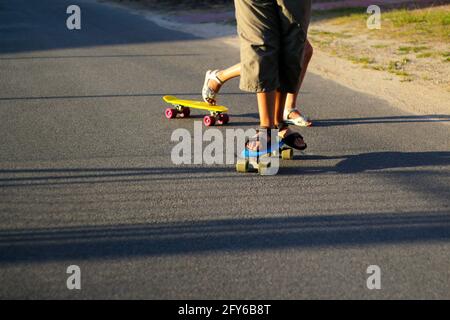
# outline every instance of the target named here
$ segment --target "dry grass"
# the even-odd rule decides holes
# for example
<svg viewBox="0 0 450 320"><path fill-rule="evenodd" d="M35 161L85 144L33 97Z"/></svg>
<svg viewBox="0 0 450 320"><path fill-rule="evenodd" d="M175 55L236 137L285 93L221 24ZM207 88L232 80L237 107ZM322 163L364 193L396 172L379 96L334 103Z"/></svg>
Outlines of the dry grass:
<svg viewBox="0 0 450 320"><path fill-rule="evenodd" d="M431 83L450 90L450 41L450 5L413 10L399 9L381 13L381 29L370 30L367 26L367 20L369 16L363 8L340 9L316 13L309 33L309 38L315 47L332 55L347 59L365 68L388 73L400 77L401 81L421 81L426 84Z"/></svg>

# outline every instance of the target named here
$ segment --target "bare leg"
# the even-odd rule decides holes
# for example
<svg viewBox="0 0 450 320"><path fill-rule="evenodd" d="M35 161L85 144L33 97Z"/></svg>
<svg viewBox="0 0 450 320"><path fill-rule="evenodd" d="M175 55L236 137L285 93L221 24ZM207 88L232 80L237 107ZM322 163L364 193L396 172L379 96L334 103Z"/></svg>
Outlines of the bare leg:
<svg viewBox="0 0 450 320"><path fill-rule="evenodd" d="M307 40L305 44L304 58L303 62L302 69L300 76L300 80L295 94L291 94L291 93L288 94L286 99L285 108L290 109L294 109L296 106L297 100L299 93L299 91L302 85L308 66L313 54L313 48L308 40ZM294 119L300 116L300 112L292 112L289 116L290 119Z"/></svg>
<svg viewBox="0 0 450 320"><path fill-rule="evenodd" d="M276 127L277 126L283 122L283 113L286 100L288 94L284 92L278 91L276 92L275 109L275 119L274 123Z"/></svg>
<svg viewBox="0 0 450 320"><path fill-rule="evenodd" d="M275 108L277 103L278 95L277 91L272 91L270 92L265 92L257 93L258 108L260 119L260 127L270 129L274 128L275 114ZM250 140L246 146L250 150L255 151L259 150L263 150L267 147L262 145L262 139L255 140ZM271 137L266 135L265 139L269 139Z"/></svg>
<svg viewBox="0 0 450 320"><path fill-rule="evenodd" d="M280 128L279 133L279 137L284 138L288 136L289 135L294 134L294 132L290 130L286 125L286 127L280 126L283 122L283 114L286 102L286 100L289 95L288 93L280 92L282 91L277 91L277 93L275 103L275 126L279 127ZM299 136L295 139L295 144L297 148L301 148L306 145L305 144L304 140Z"/></svg>
<svg viewBox="0 0 450 320"><path fill-rule="evenodd" d="M224 70L219 71L218 74L219 79L223 82L225 82L234 78L240 76L241 67L240 63L238 63Z"/></svg>
<svg viewBox="0 0 450 320"><path fill-rule="evenodd" d="M283 116L284 106L287 94L283 92L279 91L271 91L273 92L261 93L257 93L258 107L260 118L260 126L264 128L273 128L278 126L283 123ZM261 140L251 140L247 145L247 149L254 151L258 150L262 150L266 147L261 146ZM280 130L279 135L282 138L286 137L291 134L295 133L286 127ZM305 146L304 140L300 136L295 139L295 145L299 148Z"/></svg>
<svg viewBox="0 0 450 320"><path fill-rule="evenodd" d="M276 91L267 92L257 93L258 107L260 118L260 126L267 128L273 128L275 119L274 119L277 96L278 95Z"/></svg>
<svg viewBox="0 0 450 320"><path fill-rule="evenodd" d="M217 81L209 80L208 83L208 87L212 90L217 93L220 91L222 85L226 82L236 77L239 77L241 68L240 69L240 64L236 64L226 69L218 71L217 75L218 79L222 82L222 84L215 82Z"/></svg>

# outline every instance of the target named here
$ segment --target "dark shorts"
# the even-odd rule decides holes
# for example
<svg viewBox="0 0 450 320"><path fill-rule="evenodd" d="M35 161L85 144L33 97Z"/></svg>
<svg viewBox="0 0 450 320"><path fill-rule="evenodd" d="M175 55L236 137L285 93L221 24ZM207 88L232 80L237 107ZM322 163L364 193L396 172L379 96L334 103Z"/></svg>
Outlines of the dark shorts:
<svg viewBox="0 0 450 320"><path fill-rule="evenodd" d="M295 93L299 80L303 55L311 11L311 0L235 0L236 15L241 52L241 73L240 88L245 91L254 92L267 92L279 89L284 92Z"/></svg>

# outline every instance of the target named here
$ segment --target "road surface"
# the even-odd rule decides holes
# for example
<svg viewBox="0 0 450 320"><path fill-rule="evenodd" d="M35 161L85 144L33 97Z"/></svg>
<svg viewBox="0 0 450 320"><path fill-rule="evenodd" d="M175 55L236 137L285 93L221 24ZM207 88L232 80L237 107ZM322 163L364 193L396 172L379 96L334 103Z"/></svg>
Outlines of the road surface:
<svg viewBox="0 0 450 320"><path fill-rule="evenodd" d="M283 162L278 175L266 177L236 173L233 165L176 165L171 162L172 132L179 128L194 131L194 121L201 121L203 113L194 111L191 119L168 120L164 118L162 97L165 93L198 100L206 68L225 67L238 62L239 52L216 39L205 40L180 32L163 29L141 16L120 8L88 0L76 1L82 12L82 30L68 30L66 9L74 1L56 0L31 1L19 0L0 0L0 298L83 298L207 299L422 298L450 298L450 115L420 116L402 112L386 103L375 91L373 95L361 94L313 74L308 74L302 93L302 104L306 114L316 121L314 127L300 130L309 145L306 155L296 154L295 161ZM256 127L258 123L255 96L240 91L236 79L223 88L220 100L232 109L229 129ZM81 290L67 290L67 269L69 265L78 265L81 271ZM381 290L368 290L366 283L369 265L378 265L381 271Z"/></svg>

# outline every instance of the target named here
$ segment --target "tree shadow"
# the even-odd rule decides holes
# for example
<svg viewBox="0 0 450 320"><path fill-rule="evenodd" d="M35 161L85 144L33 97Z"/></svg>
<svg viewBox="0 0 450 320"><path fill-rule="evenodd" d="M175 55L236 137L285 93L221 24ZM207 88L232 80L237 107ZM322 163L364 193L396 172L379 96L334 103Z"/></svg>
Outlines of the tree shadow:
<svg viewBox="0 0 450 320"><path fill-rule="evenodd" d="M59 168L37 169L0 169L0 177L3 175L20 175L17 177L4 177L0 178L0 188L51 185L86 184L91 184L132 182L156 180L175 180L192 179L192 177L179 176L179 175L200 174L230 172L229 168L225 167L211 166L194 166L184 165L175 167L149 167L99 168Z"/></svg>
<svg viewBox="0 0 450 320"><path fill-rule="evenodd" d="M398 168L408 168L432 166L446 166L450 165L450 152L374 152L372 153L364 153L348 157L337 164L335 170L339 173L354 173L375 170L380 170Z"/></svg>
<svg viewBox="0 0 450 320"><path fill-rule="evenodd" d="M154 93L143 93L121 94L115 94L93 95L76 95L54 96L36 96L14 97L0 97L0 101L4 101L39 100L53 100L76 99L74 100L83 99L100 99L123 98L148 97L159 97L161 98L166 95L171 95L176 96L180 98L185 97L191 97L191 99L197 100L201 101L201 96L200 92L193 93L191 92L180 92L176 93L172 92L158 92ZM241 92L221 92L220 95L249 95L249 93ZM254 117L259 118L257 114L252 113L247 116L250 117ZM238 115L245 117L248 115Z"/></svg>
<svg viewBox="0 0 450 320"><path fill-rule="evenodd" d="M81 30L70 30L66 27L65 22L69 15L65 14L68 6L72 4L68 1L53 1L50 5L36 1L16 0L14 1L3 1L0 13L0 54L8 54L21 52L40 51L74 48L86 48L100 46L123 45L194 40L201 39L190 34L161 28L141 15L132 14L123 9L95 2L84 2L80 4L82 21Z"/></svg>
<svg viewBox="0 0 450 320"><path fill-rule="evenodd" d="M166 57L180 57L197 56L201 56L204 54L192 53L184 53L180 54L123 54L93 55L63 55L33 56L24 56L16 57L18 56L10 57L0 57L0 61L10 61L33 60L55 60L78 59L92 59L115 58L137 58L135 59L143 58Z"/></svg>
<svg viewBox="0 0 450 320"><path fill-rule="evenodd" d="M0 264L31 263L39 263L70 260L103 260L121 258L145 257L190 254L202 254L222 252L257 251L292 248L302 250L318 247L344 247L446 242L450 241L450 212L412 212L400 214L393 212L388 213L354 214L295 217L213 220L156 224L142 224L38 229L0 230Z"/></svg>
<svg viewBox="0 0 450 320"><path fill-rule="evenodd" d="M201 179L219 179L233 176L237 173L227 165L202 166L196 165L183 165L171 167L153 167L93 168L58 168L36 169L0 169L0 188L21 187L28 187L46 185L89 184L135 182L142 182L154 180L175 180L192 179L191 174L202 174ZM450 152L443 151L441 152L375 152L352 155L341 155L331 156L302 154L294 156L296 160L300 160L297 167L285 166L281 162L278 175L313 175L334 173L339 174L352 174L373 171L380 171L389 169L450 166ZM333 160L341 160L334 166L308 166L308 161ZM401 175L410 175L407 171ZM416 175L420 170L415 171ZM241 173L239 177L244 177Z"/></svg>
<svg viewBox="0 0 450 320"><path fill-rule="evenodd" d="M377 124L384 123L382 124L412 123L444 122L450 122L450 115L410 115L406 116L397 116L375 117L350 118L332 119L321 119L313 120L313 127L321 127L344 126L350 125L371 124Z"/></svg>
<svg viewBox="0 0 450 320"><path fill-rule="evenodd" d="M445 151L427 152L376 152L364 153L353 155L339 155L333 156L311 155L306 154L300 155L296 155L294 159L301 160L302 165L295 167L289 167L281 169L279 174L307 173L310 171L316 174L325 173L351 174L372 171L377 171L400 168L412 168L436 166L450 166L450 152ZM332 160L334 159L341 160L335 166L317 167L307 167L307 161L316 160Z"/></svg>

